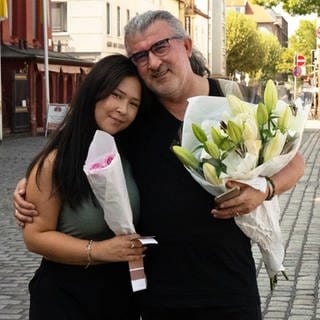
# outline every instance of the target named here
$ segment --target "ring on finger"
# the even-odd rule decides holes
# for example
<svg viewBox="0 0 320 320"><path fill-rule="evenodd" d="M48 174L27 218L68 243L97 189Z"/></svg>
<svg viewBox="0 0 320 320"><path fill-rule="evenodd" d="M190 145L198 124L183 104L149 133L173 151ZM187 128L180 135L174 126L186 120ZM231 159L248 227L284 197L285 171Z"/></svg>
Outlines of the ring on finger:
<svg viewBox="0 0 320 320"><path fill-rule="evenodd" d="M135 246L134 242L132 241L131 240L131 244L130 248L133 249Z"/></svg>
<svg viewBox="0 0 320 320"><path fill-rule="evenodd" d="M241 215L240 214L237 210L237 212L235 212L235 216L237 217Z"/></svg>

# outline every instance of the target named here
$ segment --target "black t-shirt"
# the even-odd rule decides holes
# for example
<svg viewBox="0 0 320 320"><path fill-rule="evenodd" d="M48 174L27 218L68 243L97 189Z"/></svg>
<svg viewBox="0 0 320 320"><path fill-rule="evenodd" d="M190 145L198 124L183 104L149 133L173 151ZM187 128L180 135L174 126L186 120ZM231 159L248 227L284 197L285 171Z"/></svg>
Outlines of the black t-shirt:
<svg viewBox="0 0 320 320"><path fill-rule="evenodd" d="M159 244L146 250L145 267L148 288L138 294L142 304L146 306L169 307L197 307L231 305L251 305L260 303L256 280L255 264L252 256L250 241L237 226L233 219L216 219L209 213L214 206L214 198L199 185L190 175L170 149L182 124L163 107L156 100L149 109L142 113L138 120L134 129L130 134L131 144L130 160L141 197L141 209L140 220L137 230L141 235L155 236ZM210 87L210 95L220 95L219 91L214 80L209 79Z"/></svg>

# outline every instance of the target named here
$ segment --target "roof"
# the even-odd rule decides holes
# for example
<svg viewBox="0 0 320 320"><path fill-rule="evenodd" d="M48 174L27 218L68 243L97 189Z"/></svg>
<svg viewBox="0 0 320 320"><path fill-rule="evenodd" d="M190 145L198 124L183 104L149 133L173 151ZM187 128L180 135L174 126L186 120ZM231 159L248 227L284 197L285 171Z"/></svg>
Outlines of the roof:
<svg viewBox="0 0 320 320"><path fill-rule="evenodd" d="M237 7L244 7L246 5L247 1L248 0L226 0L225 3L226 6Z"/></svg>
<svg viewBox="0 0 320 320"><path fill-rule="evenodd" d="M233 7L244 8L245 12L245 15L247 15L251 17L255 22L260 23L274 23L276 20L275 13L273 16L271 13L272 10L268 10L264 8L265 7L259 5L253 4L249 1L245 0L226 0L226 7Z"/></svg>
<svg viewBox="0 0 320 320"><path fill-rule="evenodd" d="M1 47L1 58L25 59L30 60L35 60L41 62L45 59L45 55L44 49L36 48L29 48L23 49L13 45L11 46L2 44ZM50 51L48 51L48 58L50 62L58 62L61 64L81 65L90 66L93 64L91 61L88 61L77 58L65 53Z"/></svg>
<svg viewBox="0 0 320 320"><path fill-rule="evenodd" d="M253 14L250 16L258 23L274 23L276 19L263 7L258 5L252 4L250 4L251 10L252 8Z"/></svg>

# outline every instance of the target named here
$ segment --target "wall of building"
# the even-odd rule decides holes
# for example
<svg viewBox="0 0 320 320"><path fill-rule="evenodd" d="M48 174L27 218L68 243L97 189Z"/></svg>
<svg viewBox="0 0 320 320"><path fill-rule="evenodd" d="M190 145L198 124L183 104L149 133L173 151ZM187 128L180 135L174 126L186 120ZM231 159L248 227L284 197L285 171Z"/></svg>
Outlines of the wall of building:
<svg viewBox="0 0 320 320"><path fill-rule="evenodd" d="M186 1L170 0L137 0L133 1L123 0L92 0L88 1L84 0L51 0L52 3L59 2L65 2L67 5L67 32L53 32L53 42L56 51L60 42L61 52L67 52L77 57L92 61L97 61L102 57L114 53L121 53L125 54L123 43L123 29L128 20L128 13L130 18L137 14L147 10L164 9L170 12L180 19L185 26L186 22L184 9L188 6L195 7L203 14L193 14L190 18L190 34L193 40L194 45L201 51L208 62L209 69L216 73L224 73L224 47L225 42L224 23L224 1L218 0L190 0ZM110 25L108 34L107 15L107 4L109 4L110 16ZM120 15L120 34L118 34L118 11ZM211 33L214 33L214 48L212 41ZM214 49L214 55L211 53Z"/></svg>
<svg viewBox="0 0 320 320"><path fill-rule="evenodd" d="M124 27L129 19L135 15L148 9L152 10L157 9L165 9L177 16L179 15L178 1L170 0L142 0L138 1L116 0L93 0L89 1L81 0L67 0L67 16L67 32L53 32L53 41L57 47L59 39L61 43L61 51L68 52L78 57L95 61L106 55L114 53L125 53L123 43ZM108 9L110 14L109 33L107 22L107 13ZM120 16L120 22L117 21Z"/></svg>

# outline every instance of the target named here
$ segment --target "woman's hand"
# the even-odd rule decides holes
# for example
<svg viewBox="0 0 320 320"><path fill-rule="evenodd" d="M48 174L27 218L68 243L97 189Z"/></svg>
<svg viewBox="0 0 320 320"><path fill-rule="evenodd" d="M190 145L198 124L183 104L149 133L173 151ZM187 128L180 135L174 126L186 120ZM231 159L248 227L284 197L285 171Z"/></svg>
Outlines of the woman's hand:
<svg viewBox="0 0 320 320"><path fill-rule="evenodd" d="M140 236L136 234L130 235L124 235L116 236L110 239L102 241L93 242L91 252L92 260L95 262L115 262L132 261L140 259L144 257L144 252L146 249L138 239Z"/></svg>
<svg viewBox="0 0 320 320"><path fill-rule="evenodd" d="M18 182L15 190L13 194L13 205L15 209L15 213L14 213L16 220L17 224L22 227L24 227L24 224L28 222L33 222L33 218L31 217L38 215L38 211L37 213L35 206L32 203L25 201L26 186L27 182L26 178L24 178L19 181Z"/></svg>
<svg viewBox="0 0 320 320"><path fill-rule="evenodd" d="M215 218L226 219L235 217L241 215L248 214L254 210L266 199L267 195L267 190L264 192L258 190L248 185L244 184L234 181L227 181L227 187L229 188L233 187L237 184L240 188L240 194L232 199L224 201L214 209L211 212Z"/></svg>

